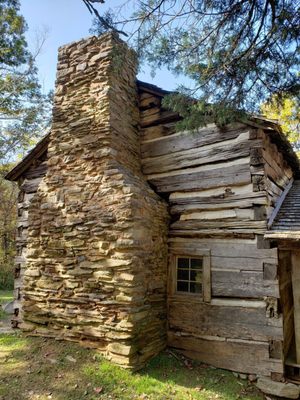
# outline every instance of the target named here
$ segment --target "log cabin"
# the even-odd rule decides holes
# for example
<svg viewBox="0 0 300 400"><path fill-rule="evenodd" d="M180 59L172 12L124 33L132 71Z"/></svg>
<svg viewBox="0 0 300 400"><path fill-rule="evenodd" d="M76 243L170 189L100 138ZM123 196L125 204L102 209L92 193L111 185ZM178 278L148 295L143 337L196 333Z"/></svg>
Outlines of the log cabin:
<svg viewBox="0 0 300 400"><path fill-rule="evenodd" d="M137 369L166 346L176 349L186 356L220 368L269 378L275 381L299 378L300 362L300 246L300 188L298 159L276 123L258 117L219 128L212 124L190 132L176 130L179 115L162 107L162 100L168 92L136 79L136 61L134 52L112 34L105 34L99 38L93 37L60 47L51 131L6 177L19 184L14 326L30 334L75 341L100 350L107 358L124 367Z"/></svg>

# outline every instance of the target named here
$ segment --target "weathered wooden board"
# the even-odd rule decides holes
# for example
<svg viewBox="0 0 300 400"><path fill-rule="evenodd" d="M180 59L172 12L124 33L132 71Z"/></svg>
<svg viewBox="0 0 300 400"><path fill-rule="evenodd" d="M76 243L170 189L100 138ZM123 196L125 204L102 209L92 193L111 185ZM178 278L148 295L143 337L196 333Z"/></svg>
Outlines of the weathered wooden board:
<svg viewBox="0 0 300 400"><path fill-rule="evenodd" d="M149 182L156 187L158 192L167 192L187 190L196 190L233 185L241 185L251 183L251 177L248 163L242 164L239 165L232 165L227 167L223 165L218 168L216 167L210 170L203 170L195 171L187 169L180 174L160 177L153 176L148 178Z"/></svg>
<svg viewBox="0 0 300 400"><path fill-rule="evenodd" d="M143 110L161 105L161 98L150 94L149 95L141 97L139 102L139 106L140 110Z"/></svg>
<svg viewBox="0 0 300 400"><path fill-rule="evenodd" d="M255 220L255 212L254 208L240 208L235 208L228 209L208 210L191 212L187 212L183 213L180 217L180 221L197 220L202 221L206 224L206 221L219 220L238 220L236 219L245 220Z"/></svg>
<svg viewBox="0 0 300 400"><path fill-rule="evenodd" d="M254 239L256 234L264 234L265 230L261 229L262 230L255 230L255 232L252 230L227 229L221 228L223 229L207 229L190 231L188 230L183 230L169 231L169 235L171 238L179 236L184 237L188 239L196 239L194 238L203 239L209 238L222 239L229 239L238 237L244 239Z"/></svg>
<svg viewBox="0 0 300 400"><path fill-rule="evenodd" d="M224 229L233 230L235 229L248 231L255 231L266 230L267 226L266 221L256 221L248 219L235 219L227 218L229 219L209 220L200 220L196 219L184 221L179 220L171 225L171 230L175 231L178 230L185 230L194 231L208 229Z"/></svg>
<svg viewBox="0 0 300 400"><path fill-rule="evenodd" d="M181 255L188 254L196 254L203 249L210 249L211 253L211 264L212 268L234 269L238 271L242 270L247 271L259 271L263 272L263 263L277 264L278 261L276 248L270 249L257 249L257 240L238 239L238 238L229 240L223 239L191 239L175 237L169 240L170 253L174 254Z"/></svg>
<svg viewBox="0 0 300 400"><path fill-rule="evenodd" d="M168 314L169 330L178 331L199 335L218 336L230 338L251 340L266 341L271 339L283 340L283 328L279 326L275 326L269 325L266 316L265 306L260 308L242 307L218 306L199 302L190 304L184 299L181 301L170 298L169 301Z"/></svg>
<svg viewBox="0 0 300 400"><path fill-rule="evenodd" d="M180 336L173 332L168 331L168 345L182 351L185 355L214 366L220 368L247 373L257 374L266 376L270 376L271 372L283 373L283 364L282 362L269 359L269 344L265 342L261 342L237 340L226 340L221 338L215 337L206 338L194 337L190 335L184 336Z"/></svg>
<svg viewBox="0 0 300 400"><path fill-rule="evenodd" d="M21 190L22 190L26 193L32 193L36 192L40 183L42 179L41 175L40 177L39 177L32 179L25 179L22 185L21 186Z"/></svg>
<svg viewBox="0 0 300 400"><path fill-rule="evenodd" d="M291 257L292 265L292 274L291 278L292 282L293 299L294 307L294 324L296 355L296 360L297 364L300 364L300 251L292 251Z"/></svg>
<svg viewBox="0 0 300 400"><path fill-rule="evenodd" d="M140 126L143 128L154 125L157 125L172 121L178 121L181 119L177 113L170 111L165 110L163 111L161 110L154 113L149 112L148 114L146 111L141 113L142 114L140 120Z"/></svg>
<svg viewBox="0 0 300 400"><path fill-rule="evenodd" d="M197 198L192 198L191 204L187 201L180 205L175 204L170 207L170 214L181 214L189 212L193 212L207 210L215 210L234 209L239 208L241 209L250 208L254 205L265 205L266 201L266 197L257 196L259 197L253 197L253 199L234 199L233 201L225 200L223 204L221 200L214 201L215 199L205 202L201 199L199 203ZM180 202L183 203L183 201Z"/></svg>
<svg viewBox="0 0 300 400"><path fill-rule="evenodd" d="M24 175L25 178L30 179L41 177L45 176L47 171L47 162L45 161L40 164L39 165L30 167L30 169L25 172Z"/></svg>
<svg viewBox="0 0 300 400"><path fill-rule="evenodd" d="M262 139L263 139L262 154L263 158L268 165L279 175L277 176L285 176L288 180L292 178L293 174L291 167L290 167L280 151L278 151L278 147L273 143L271 141L269 136L264 132Z"/></svg>
<svg viewBox="0 0 300 400"><path fill-rule="evenodd" d="M279 298L279 286L277 281L265 280L263 278L263 272L255 271L235 271L223 269L219 270L212 269L212 296L217 297L226 297L249 298L262 298L266 296Z"/></svg>
<svg viewBox="0 0 300 400"><path fill-rule="evenodd" d="M158 173L210 163L225 161L232 159L242 158L250 155L249 131L240 134L237 138L219 143L219 142L201 147L175 152L162 156L147 158L143 158L142 161L143 173L148 174Z"/></svg>
<svg viewBox="0 0 300 400"><path fill-rule="evenodd" d="M212 188L198 191L190 192L180 191L171 193L169 199L171 203L178 201L181 199L189 199L194 197L201 198L203 197L204 201L207 199L219 198L225 199L231 196L247 196L252 194L254 196L261 196L262 194L257 193L253 192L253 186L251 183L246 185L234 186L229 186L216 188Z"/></svg>
<svg viewBox="0 0 300 400"><path fill-rule="evenodd" d="M142 141L143 140L150 140L170 135L175 133L175 123L167 123L167 124L152 126L142 129L140 133Z"/></svg>
<svg viewBox="0 0 300 400"><path fill-rule="evenodd" d="M251 207L254 205L267 205L267 195L263 192L254 192L250 191L239 194L238 191L239 186L230 186L232 187L223 188L223 187L215 189L216 194L209 195L210 190L203 190L203 193L199 192L173 193L170 196L169 201L171 205L170 212L174 214L181 213L186 211L199 210L221 209L234 208L244 208ZM208 192L206 197L204 192ZM217 190L217 189L219 189L219 194Z"/></svg>
<svg viewBox="0 0 300 400"><path fill-rule="evenodd" d="M178 152L195 148L236 138L243 132L248 132L250 129L242 125L230 126L227 131L221 131L213 124L195 131L191 132L186 131L180 132L170 136L142 142L141 147L142 158L155 157L169 154L174 152Z"/></svg>

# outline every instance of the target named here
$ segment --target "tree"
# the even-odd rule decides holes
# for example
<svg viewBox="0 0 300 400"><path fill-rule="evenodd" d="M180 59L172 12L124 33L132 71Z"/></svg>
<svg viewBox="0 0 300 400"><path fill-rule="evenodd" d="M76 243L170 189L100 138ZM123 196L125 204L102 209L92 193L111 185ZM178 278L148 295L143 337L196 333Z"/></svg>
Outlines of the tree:
<svg viewBox="0 0 300 400"><path fill-rule="evenodd" d="M142 61L152 65L153 69L166 66L170 71L187 76L193 83L191 88L181 87L177 93L167 99L166 104L182 114L187 120L188 127L198 126L212 120L224 124L233 118L242 117L245 112L257 112L262 101L277 93L285 93L299 97L300 25L300 2L295 0L149 0L139 0L131 3L136 11L131 18L126 17L121 21L118 14L114 19L114 27L127 27L131 32L130 40L133 40ZM105 28L105 24L98 19L98 25ZM109 14L111 30L113 14ZM188 99L197 98L197 102ZM101 1L93 0L95 4Z"/></svg>
<svg viewBox="0 0 300 400"><path fill-rule="evenodd" d="M26 22L19 12L20 7L19 0L0 0L0 158L7 160L19 150L27 147L31 144L32 138L37 136L42 133L47 125L49 118L49 97L42 94L38 80L34 57L28 50L25 38Z"/></svg>
<svg viewBox="0 0 300 400"><path fill-rule="evenodd" d="M6 181L4 178L5 175L12 166L12 164L8 164L4 166L0 166L0 289L7 289L12 287L13 277L13 269L15 250L15 240L16 218L17 214L16 209L17 185L13 182Z"/></svg>
<svg viewBox="0 0 300 400"><path fill-rule="evenodd" d="M267 118L277 120L280 124L283 132L288 138L292 144L294 148L299 154L300 146L300 112L299 101L297 98L286 95L285 96L273 95L268 101L261 106L261 111Z"/></svg>

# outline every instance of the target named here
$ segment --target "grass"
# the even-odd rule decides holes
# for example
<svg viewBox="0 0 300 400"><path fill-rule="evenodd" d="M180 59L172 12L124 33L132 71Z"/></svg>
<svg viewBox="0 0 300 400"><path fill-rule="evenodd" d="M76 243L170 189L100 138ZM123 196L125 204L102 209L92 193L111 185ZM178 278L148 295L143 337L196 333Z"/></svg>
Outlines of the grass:
<svg viewBox="0 0 300 400"><path fill-rule="evenodd" d="M236 400L240 399L251 400L260 400L264 397L251 385L246 381L237 379L231 372L213 368L203 364L188 361L180 356L167 351L152 359L144 369L136 373L119 368L101 357L95 350L85 349L75 343L56 341L52 339L29 337L25 337L18 333L0 335L0 400L114 400ZM0 302L5 302L11 300L11 293L1 291L0 296Z"/></svg>
<svg viewBox="0 0 300 400"><path fill-rule="evenodd" d="M234 377L232 373L197 363L190 363L186 366L183 359L178 359L168 352L164 352L152 360L142 371L135 373L120 368L103 359L93 350L85 349L74 343L58 342L54 340L42 338L27 338L17 335L0 335L0 400L45 400L49 399L58 400L98 400L102 399L119 400L215 400L234 400L239 399L258 400L263 398L253 386Z"/></svg>

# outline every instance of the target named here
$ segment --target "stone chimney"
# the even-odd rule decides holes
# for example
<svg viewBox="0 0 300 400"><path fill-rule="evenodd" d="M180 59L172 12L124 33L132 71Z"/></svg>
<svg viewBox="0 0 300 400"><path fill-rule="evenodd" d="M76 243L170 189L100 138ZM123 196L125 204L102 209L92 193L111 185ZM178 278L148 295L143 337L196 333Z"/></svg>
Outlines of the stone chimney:
<svg viewBox="0 0 300 400"><path fill-rule="evenodd" d="M89 346L98 347L106 357L123 366L138 368L149 358L161 350L166 345L166 295L168 215L166 205L150 188L141 172L139 136L139 114L136 81L136 58L134 52L112 34L106 34L99 38L93 37L61 47L59 51L58 66L51 135L48 153L48 170L29 208L28 247L26 269L24 279L23 321L22 328L33 334L83 342Z"/></svg>

